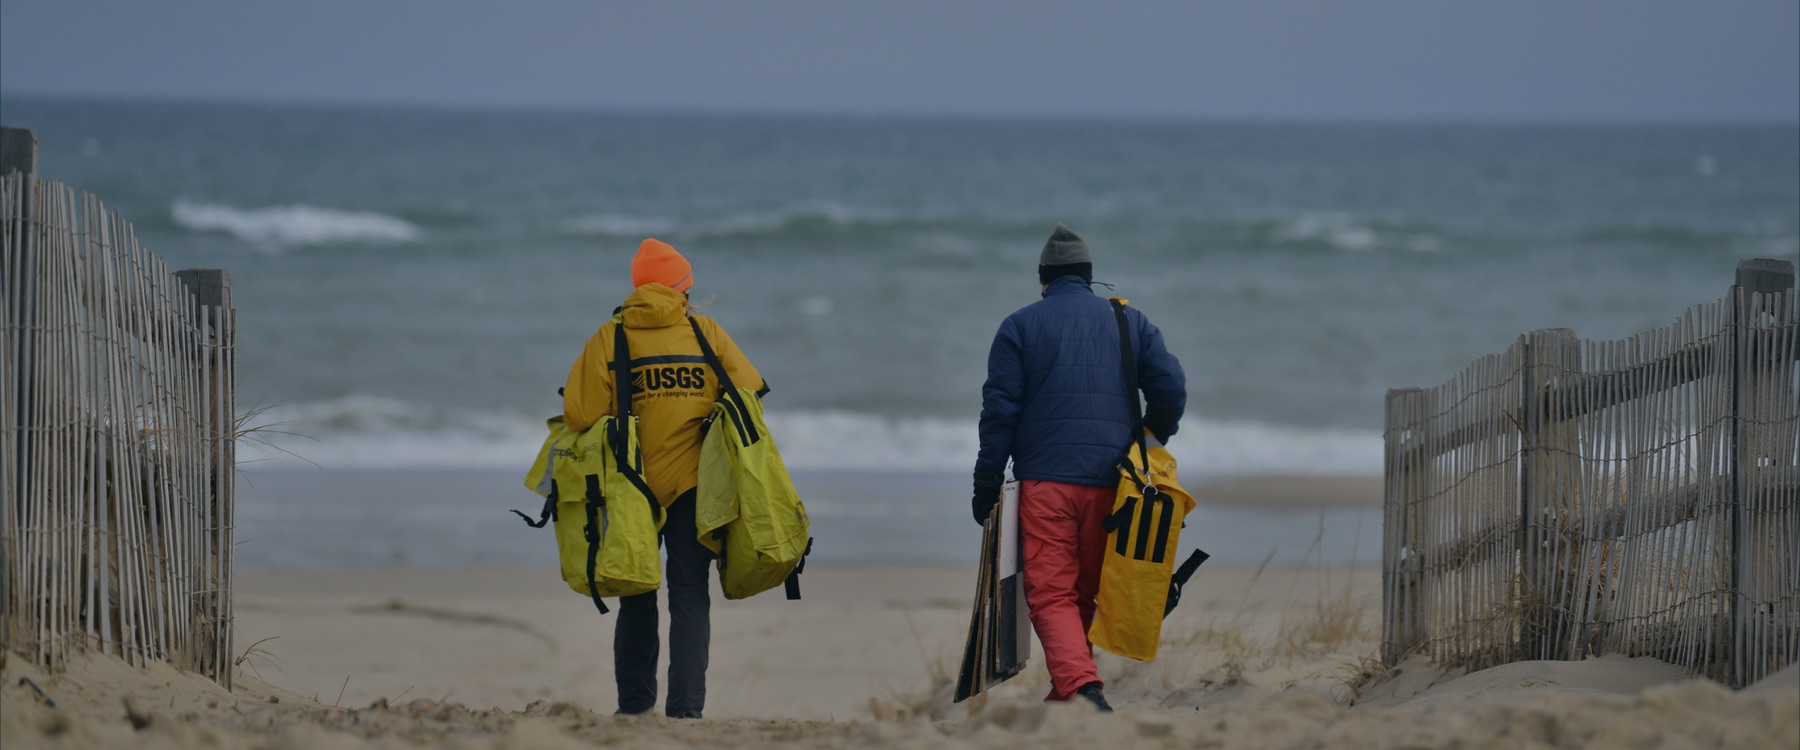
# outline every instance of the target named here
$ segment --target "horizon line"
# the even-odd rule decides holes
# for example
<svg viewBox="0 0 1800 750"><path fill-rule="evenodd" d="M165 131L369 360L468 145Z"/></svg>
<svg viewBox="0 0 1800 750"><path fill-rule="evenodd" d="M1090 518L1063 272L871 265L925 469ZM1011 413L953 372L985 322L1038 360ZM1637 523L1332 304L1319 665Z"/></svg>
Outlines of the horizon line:
<svg viewBox="0 0 1800 750"><path fill-rule="evenodd" d="M1342 114L1170 113L1092 113L1047 111L1019 112L937 109L933 110L782 107L717 107L666 105L619 106L588 103L476 102L412 100L377 100L350 98L272 97L217 95L139 94L81 92L9 91L0 87L0 99L23 99L100 104L190 105L331 110L410 111L479 114L520 113L657 117L723 117L864 120L880 119L925 121L1173 124L1392 125L1635 127L1800 127L1800 112L1792 118L1701 115L1686 117L1535 115L1506 116L1467 114Z"/></svg>

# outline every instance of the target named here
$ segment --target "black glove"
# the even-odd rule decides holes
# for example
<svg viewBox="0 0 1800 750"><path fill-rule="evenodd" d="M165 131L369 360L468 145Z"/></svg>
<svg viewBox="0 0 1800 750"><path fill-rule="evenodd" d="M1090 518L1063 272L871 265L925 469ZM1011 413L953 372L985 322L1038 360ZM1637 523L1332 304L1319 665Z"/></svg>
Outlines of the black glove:
<svg viewBox="0 0 1800 750"><path fill-rule="evenodd" d="M975 521L984 526L994 506L999 502L1003 480L1003 475L977 472L973 478L972 510Z"/></svg>
<svg viewBox="0 0 1800 750"><path fill-rule="evenodd" d="M1166 413L1153 412L1145 414L1142 425L1155 436L1158 441L1166 446L1178 427L1177 420L1169 417Z"/></svg>

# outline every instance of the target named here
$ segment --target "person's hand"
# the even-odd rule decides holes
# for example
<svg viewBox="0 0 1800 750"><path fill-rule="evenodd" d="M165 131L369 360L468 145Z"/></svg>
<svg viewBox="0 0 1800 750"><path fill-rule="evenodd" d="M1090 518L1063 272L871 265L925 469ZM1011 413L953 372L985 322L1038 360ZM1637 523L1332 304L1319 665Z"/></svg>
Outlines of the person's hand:
<svg viewBox="0 0 1800 750"><path fill-rule="evenodd" d="M973 478L972 511L975 521L983 526L1000 498L1003 477L999 474L981 473L977 472Z"/></svg>

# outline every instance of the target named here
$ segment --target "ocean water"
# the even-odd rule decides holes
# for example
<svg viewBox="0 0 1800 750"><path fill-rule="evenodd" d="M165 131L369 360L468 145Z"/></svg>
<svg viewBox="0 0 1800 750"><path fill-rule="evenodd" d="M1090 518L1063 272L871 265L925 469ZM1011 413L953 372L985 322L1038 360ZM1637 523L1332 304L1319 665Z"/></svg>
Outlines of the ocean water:
<svg viewBox="0 0 1800 750"><path fill-rule="evenodd" d="M40 138L40 174L101 196L173 267L228 268L238 315L238 402L260 427L239 448L247 468L524 469L560 403L556 393L583 342L630 290L628 264L639 240L654 235L679 247L696 266L695 292L769 379L768 417L789 462L799 470L965 475L973 461L986 351L1000 318L1037 298L1036 253L1057 222L1075 228L1093 248L1096 278L1151 316L1188 372L1189 410L1171 447L1192 482L1264 474L1380 474L1382 401L1387 388L1434 384L1534 328L1571 328L1584 337L1616 338L1670 322L1687 306L1723 295L1741 258L1800 255L1800 126L1698 126L1039 121L347 108L8 99L0 118ZM941 499L961 515L961 496Z"/></svg>

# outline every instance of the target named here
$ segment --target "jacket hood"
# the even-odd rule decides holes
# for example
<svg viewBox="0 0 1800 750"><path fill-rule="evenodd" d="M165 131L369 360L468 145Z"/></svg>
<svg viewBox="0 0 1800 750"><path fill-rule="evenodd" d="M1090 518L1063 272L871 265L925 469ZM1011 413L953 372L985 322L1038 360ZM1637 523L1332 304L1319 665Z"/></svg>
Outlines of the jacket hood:
<svg viewBox="0 0 1800 750"><path fill-rule="evenodd" d="M685 323L687 312L687 296L661 283L650 283L638 287L627 297L622 308L624 323L629 328L659 328Z"/></svg>

